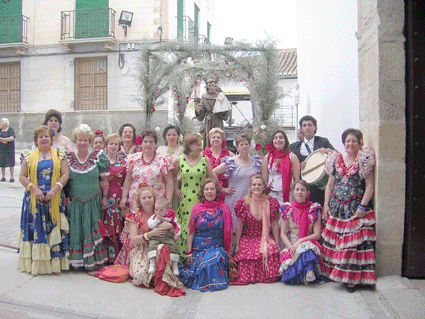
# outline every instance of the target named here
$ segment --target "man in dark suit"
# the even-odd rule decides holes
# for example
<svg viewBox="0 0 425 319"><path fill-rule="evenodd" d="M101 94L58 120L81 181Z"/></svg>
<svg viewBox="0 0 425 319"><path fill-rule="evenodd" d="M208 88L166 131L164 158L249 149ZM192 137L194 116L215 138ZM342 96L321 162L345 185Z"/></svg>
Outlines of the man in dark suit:
<svg viewBox="0 0 425 319"><path fill-rule="evenodd" d="M317 122L315 118L309 115L306 115L301 118L299 122L300 128L304 136L304 139L291 144L290 144L289 148L295 153L299 160L301 169L305 168L305 158L312 152L318 150L322 153L327 154L334 148L328 140L329 139L314 135L317 133ZM315 202L319 202L323 207L324 201L324 191L312 185L310 187L311 190L310 201Z"/></svg>

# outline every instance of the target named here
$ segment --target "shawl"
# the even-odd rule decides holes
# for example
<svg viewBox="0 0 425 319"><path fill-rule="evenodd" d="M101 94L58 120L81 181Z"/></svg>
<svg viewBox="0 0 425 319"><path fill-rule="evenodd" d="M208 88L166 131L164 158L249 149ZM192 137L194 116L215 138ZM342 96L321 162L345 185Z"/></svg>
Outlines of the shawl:
<svg viewBox="0 0 425 319"><path fill-rule="evenodd" d="M37 148L29 154L28 171L28 175L31 181L34 185L38 185L37 178L37 170L39 159L39 149ZM55 149L51 147L50 150L53 163L53 170L51 184L51 189L59 181L61 174L61 162L58 153L61 151ZM60 228L60 211L59 206L61 201L60 196L61 192L60 191L55 194L51 203L51 208L52 222ZM31 202L30 210L34 217L36 207L36 200L34 192L31 192L30 199L31 197Z"/></svg>
<svg viewBox="0 0 425 319"><path fill-rule="evenodd" d="M209 202L205 201L197 204L193 207L189 222L188 235L190 235L196 231L195 219L196 217L206 211L217 211L220 207L223 211L224 225L223 236L224 242L224 246L225 250L229 253L232 245L232 238L233 232L232 219L230 211L228 205L222 201L217 201Z"/></svg>
<svg viewBox="0 0 425 319"><path fill-rule="evenodd" d="M292 163L290 157L291 151L280 150L276 150L276 148L270 144L267 144L266 148L269 152L267 160L270 164L270 168L271 170L275 159L278 159L277 166L277 172L281 172L282 176L282 194L284 203L289 201L290 186L292 179Z"/></svg>
<svg viewBox="0 0 425 319"><path fill-rule="evenodd" d="M303 238L307 236L308 236L309 229L310 225L309 212L313 203L311 201L307 201L300 203L295 200L293 200L292 204L291 202L292 212L291 216L293 220L293 221L297 220L299 221L295 223L298 224L299 228L298 238Z"/></svg>
<svg viewBox="0 0 425 319"><path fill-rule="evenodd" d="M263 256L263 268L268 270L268 266L267 261L268 257L267 252L270 244L276 244L275 241L270 238L270 202L267 195L259 198L255 197L250 197L250 210L254 217L253 211L254 212L260 211L262 218L262 229L260 247L260 252Z"/></svg>

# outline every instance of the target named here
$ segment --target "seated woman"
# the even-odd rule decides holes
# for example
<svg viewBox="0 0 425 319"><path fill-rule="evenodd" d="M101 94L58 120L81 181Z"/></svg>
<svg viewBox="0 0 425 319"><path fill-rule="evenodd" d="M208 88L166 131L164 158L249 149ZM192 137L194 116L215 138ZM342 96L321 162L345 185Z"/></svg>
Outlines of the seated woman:
<svg viewBox="0 0 425 319"><path fill-rule="evenodd" d="M193 207L190 219L186 247L187 245L185 264L180 265L180 278L186 287L202 291L202 292L226 289L229 284L229 279L227 274L229 258L228 254L232 246L232 220L229 208L223 201L216 201L220 192L218 182L210 178L206 178L201 184L201 189L198 195L200 202Z"/></svg>
<svg viewBox="0 0 425 319"><path fill-rule="evenodd" d="M33 275L57 273L69 269L68 258L68 222L65 216L65 200L62 189L69 179L68 163L65 158L65 153L64 149L56 150L51 146L53 135L50 129L46 125L41 125L34 130L34 143L37 148L31 152L25 150L23 154L19 180L26 189L22 206L21 225L17 240L19 249L18 268L23 272L27 272Z"/></svg>
<svg viewBox="0 0 425 319"><path fill-rule="evenodd" d="M169 264L170 256L170 248L166 245L159 245L157 251L157 264L155 273L149 273L148 247L149 241L152 237L164 237L167 231L166 227L150 229L148 226L148 220L154 213L154 209L156 193L153 189L145 184L141 184L137 192L136 202L134 206L139 208L126 215L126 221L129 231L130 245L134 248L130 251L129 256L130 263L129 270L133 285L148 288L154 285L156 293L173 297L181 296L185 295L182 284L177 276L174 275ZM121 259L126 260L124 256L118 256L117 261ZM127 249L125 242L123 249Z"/></svg>
<svg viewBox="0 0 425 319"><path fill-rule="evenodd" d="M235 206L235 210L237 218L235 252L234 261L238 263L239 277L231 282L234 285L244 285L257 282L268 283L276 281L279 276L279 249L276 243L279 235L278 221L279 209L279 204L277 200L266 194L266 184L261 175L255 175L250 178L250 187L249 194L238 201Z"/></svg>
<svg viewBox="0 0 425 319"><path fill-rule="evenodd" d="M310 197L309 185L303 180L299 180L293 183L292 189L294 198L293 203L286 203L281 207L282 213L281 238L286 247L283 252L280 258L281 265L279 270L282 275L282 281L287 284L316 283L324 281L325 277L321 275L321 270L323 263L321 256L322 247L318 242L321 235L321 214L322 208L319 203L313 203L307 199Z"/></svg>

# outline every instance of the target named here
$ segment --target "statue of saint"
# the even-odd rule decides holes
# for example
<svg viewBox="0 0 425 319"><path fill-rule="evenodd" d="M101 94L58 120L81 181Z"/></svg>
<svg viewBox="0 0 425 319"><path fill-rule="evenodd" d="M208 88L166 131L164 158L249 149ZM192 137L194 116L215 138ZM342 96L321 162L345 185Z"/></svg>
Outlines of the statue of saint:
<svg viewBox="0 0 425 319"><path fill-rule="evenodd" d="M224 129L223 121L227 120L230 114L231 107L225 96L217 85L218 81L218 77L211 79L203 79L206 83L206 88L207 92L203 94L199 106L195 106L195 112L196 118L200 121L205 120L205 124L204 147L209 147L209 131L213 128L217 127L223 129Z"/></svg>

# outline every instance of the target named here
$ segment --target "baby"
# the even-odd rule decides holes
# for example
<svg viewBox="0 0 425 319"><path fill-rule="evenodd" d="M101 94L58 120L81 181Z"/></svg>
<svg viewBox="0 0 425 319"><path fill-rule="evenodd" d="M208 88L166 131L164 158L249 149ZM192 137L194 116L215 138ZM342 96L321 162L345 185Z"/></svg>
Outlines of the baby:
<svg viewBox="0 0 425 319"><path fill-rule="evenodd" d="M172 270L175 276L179 276L178 265L179 257L178 252L178 248L176 243L180 237L181 233L180 226L173 210L170 209L170 202L165 198L158 198L155 203L155 214L148 219L148 228L153 229L156 227L162 228L163 227L167 228L166 236L162 237L155 236L150 238L148 251L149 265L148 273L154 273L156 270L156 262L157 248L159 244L167 244L170 249L170 259L172 262ZM169 224L164 224L163 222L167 222Z"/></svg>

